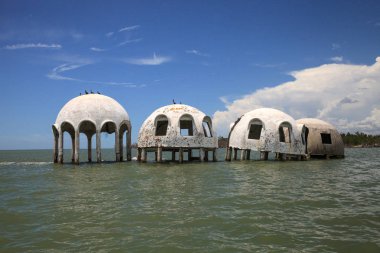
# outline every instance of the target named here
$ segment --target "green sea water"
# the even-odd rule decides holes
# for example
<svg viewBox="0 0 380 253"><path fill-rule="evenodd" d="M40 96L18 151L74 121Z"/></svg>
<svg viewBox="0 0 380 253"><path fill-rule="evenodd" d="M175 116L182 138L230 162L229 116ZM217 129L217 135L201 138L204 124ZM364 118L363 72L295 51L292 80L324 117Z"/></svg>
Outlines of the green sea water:
<svg viewBox="0 0 380 253"><path fill-rule="evenodd" d="M120 163L83 163L79 165L66 164L62 165L52 164L52 150L0 151L0 252L380 252L380 149L346 149L346 159L299 161L244 161L228 162L143 164L135 161ZM112 150L104 150L103 159L113 160ZM223 150L219 151L219 160L223 160ZM69 162L69 151L64 159Z"/></svg>

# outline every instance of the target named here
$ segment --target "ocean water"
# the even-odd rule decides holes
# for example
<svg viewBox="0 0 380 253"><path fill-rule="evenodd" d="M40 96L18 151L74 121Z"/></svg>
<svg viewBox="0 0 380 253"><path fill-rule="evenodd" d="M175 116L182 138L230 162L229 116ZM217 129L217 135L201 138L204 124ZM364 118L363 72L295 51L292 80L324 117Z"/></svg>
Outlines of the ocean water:
<svg viewBox="0 0 380 253"><path fill-rule="evenodd" d="M83 163L78 166L70 164L58 165L51 162L52 150L0 151L0 252L380 252L380 149L346 149L346 159L299 161L242 161L231 162L142 164L134 161L126 163ZM113 160L111 149L103 153L104 159ZM222 149L218 158L223 161ZM69 161L68 151L64 160Z"/></svg>

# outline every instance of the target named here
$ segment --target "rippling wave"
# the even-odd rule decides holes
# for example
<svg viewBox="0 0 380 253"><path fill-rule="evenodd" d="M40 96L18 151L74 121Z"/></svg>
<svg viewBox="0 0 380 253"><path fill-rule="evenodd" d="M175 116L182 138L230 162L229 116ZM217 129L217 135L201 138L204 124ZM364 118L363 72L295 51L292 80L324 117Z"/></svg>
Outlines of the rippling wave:
<svg viewBox="0 0 380 253"><path fill-rule="evenodd" d="M18 156L0 153L0 251L21 252L47 251L104 252L116 251L129 252L380 252L380 149L347 149L345 159L333 160L289 161L284 162L268 161L219 162L178 164L174 163L151 163L141 164L136 162L122 163L83 163L79 166L70 164L58 165L50 163L51 151L33 151L28 155L23 154L24 161L15 161L9 158Z"/></svg>

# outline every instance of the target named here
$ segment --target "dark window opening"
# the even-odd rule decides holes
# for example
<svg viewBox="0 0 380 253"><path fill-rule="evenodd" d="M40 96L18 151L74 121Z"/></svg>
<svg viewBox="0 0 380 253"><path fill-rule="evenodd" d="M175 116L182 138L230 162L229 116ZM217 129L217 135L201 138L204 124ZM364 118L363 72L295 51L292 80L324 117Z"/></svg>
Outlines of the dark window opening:
<svg viewBox="0 0 380 253"><path fill-rule="evenodd" d="M165 136L167 132L168 122L167 120L160 120L158 121L157 122L157 123L155 135L158 136Z"/></svg>
<svg viewBox="0 0 380 253"><path fill-rule="evenodd" d="M192 120L180 120L180 134L183 136L193 136L193 124Z"/></svg>
<svg viewBox="0 0 380 253"><path fill-rule="evenodd" d="M321 133L321 137L323 145L324 144L332 144L331 137L331 135L326 133Z"/></svg>
<svg viewBox="0 0 380 253"><path fill-rule="evenodd" d="M252 124L250 126L248 137L248 139L254 139L259 140L261 135L262 125Z"/></svg>
<svg viewBox="0 0 380 253"><path fill-rule="evenodd" d="M287 126L280 126L279 129L279 140L280 142L289 143L291 142L290 134L291 132L290 133L290 128Z"/></svg>
<svg viewBox="0 0 380 253"><path fill-rule="evenodd" d="M209 122L203 121L202 124L204 132L205 137L212 137L212 133Z"/></svg>

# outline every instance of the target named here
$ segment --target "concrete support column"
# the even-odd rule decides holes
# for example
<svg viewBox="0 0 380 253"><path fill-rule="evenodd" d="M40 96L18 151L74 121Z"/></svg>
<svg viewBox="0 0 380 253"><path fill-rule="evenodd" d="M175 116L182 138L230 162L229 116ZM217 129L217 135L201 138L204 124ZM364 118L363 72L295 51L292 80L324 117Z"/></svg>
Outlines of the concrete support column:
<svg viewBox="0 0 380 253"><path fill-rule="evenodd" d="M158 147L157 150L157 162L162 162L162 147Z"/></svg>
<svg viewBox="0 0 380 253"><path fill-rule="evenodd" d="M141 162L141 157L142 149L140 148L138 148L137 161Z"/></svg>
<svg viewBox="0 0 380 253"><path fill-rule="evenodd" d="M119 135L119 131L116 127L115 132L115 158L116 162L120 162L120 144L119 139L120 141Z"/></svg>
<svg viewBox="0 0 380 253"><path fill-rule="evenodd" d="M124 150L123 143L123 135L124 135L123 133L119 133L119 148L120 146L119 151L120 157L120 161L123 161L124 159L124 155L123 148Z"/></svg>
<svg viewBox="0 0 380 253"><path fill-rule="evenodd" d="M200 160L201 162L205 161L205 153L204 148L200 148Z"/></svg>
<svg viewBox="0 0 380 253"><path fill-rule="evenodd" d="M74 162L77 164L79 164L79 157L80 145L79 134L80 136L79 130L76 130L75 133L75 143Z"/></svg>
<svg viewBox="0 0 380 253"><path fill-rule="evenodd" d="M182 163L183 163L183 148L179 148L179 162Z"/></svg>
<svg viewBox="0 0 380 253"><path fill-rule="evenodd" d="M237 148L233 148L233 160L237 160L237 155L238 149Z"/></svg>
<svg viewBox="0 0 380 253"><path fill-rule="evenodd" d="M132 149L131 145L132 147L131 142L131 126L129 130L128 128L127 137L127 142L126 146L127 152L127 161L131 161L132 159Z"/></svg>
<svg viewBox="0 0 380 253"><path fill-rule="evenodd" d="M58 161L58 141L59 137L54 134L54 138L53 151L53 159L54 163L57 163Z"/></svg>
<svg viewBox="0 0 380 253"><path fill-rule="evenodd" d="M97 162L100 163L101 161L101 133L102 132L98 131L96 133L96 148L97 158Z"/></svg>
<svg viewBox="0 0 380 253"><path fill-rule="evenodd" d="M244 148L242 151L241 149L240 160L246 160L246 151Z"/></svg>
<svg viewBox="0 0 380 253"><path fill-rule="evenodd" d="M175 153L177 152L173 151L172 152L172 161L175 161Z"/></svg>
<svg viewBox="0 0 380 253"><path fill-rule="evenodd" d="M154 152L155 156L155 160L157 163L158 157L157 159L158 156L157 151Z"/></svg>
<svg viewBox="0 0 380 253"><path fill-rule="evenodd" d="M214 149L213 152L213 162L216 162L217 160L217 149Z"/></svg>
<svg viewBox="0 0 380 253"><path fill-rule="evenodd" d="M58 142L58 163L63 163L63 132L61 131L59 131Z"/></svg>
<svg viewBox="0 0 380 253"><path fill-rule="evenodd" d="M260 154L260 160L268 160L268 152L266 151L261 151Z"/></svg>
<svg viewBox="0 0 380 253"><path fill-rule="evenodd" d="M249 148L246 152L246 159L249 160L250 160L251 151Z"/></svg>
<svg viewBox="0 0 380 253"><path fill-rule="evenodd" d="M142 148L141 159L142 162L146 162L147 160L147 153L145 148Z"/></svg>
<svg viewBox="0 0 380 253"><path fill-rule="evenodd" d="M284 161L287 160L287 154L283 153L280 153L280 160Z"/></svg>
<svg viewBox="0 0 380 253"><path fill-rule="evenodd" d="M75 132L74 135L70 135L71 137L72 148L71 159L72 163L76 162L75 161Z"/></svg>
<svg viewBox="0 0 380 253"><path fill-rule="evenodd" d="M232 148L231 147L227 147L226 152L226 156L225 160L227 161L231 161L232 152Z"/></svg>
<svg viewBox="0 0 380 253"><path fill-rule="evenodd" d="M88 162L92 162L92 135L90 134L87 135L88 145Z"/></svg>
<svg viewBox="0 0 380 253"><path fill-rule="evenodd" d="M208 161L208 150L205 150L204 161Z"/></svg>

